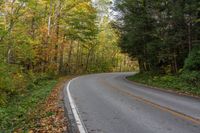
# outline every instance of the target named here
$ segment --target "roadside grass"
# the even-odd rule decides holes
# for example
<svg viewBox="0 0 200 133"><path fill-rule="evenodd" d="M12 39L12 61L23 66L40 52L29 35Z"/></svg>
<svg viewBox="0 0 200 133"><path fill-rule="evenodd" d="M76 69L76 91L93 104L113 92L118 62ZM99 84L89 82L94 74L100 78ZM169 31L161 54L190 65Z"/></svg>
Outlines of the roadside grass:
<svg viewBox="0 0 200 133"><path fill-rule="evenodd" d="M128 77L129 80L143 84L154 87L157 87L162 89L175 91L179 93L182 93L191 95L196 96L200 96L200 89L199 87L187 82L187 81L182 78L181 76L177 75L160 75L152 73L138 73L138 74Z"/></svg>
<svg viewBox="0 0 200 133"><path fill-rule="evenodd" d="M55 133L68 132L68 128L69 124L64 112L64 100L63 87L65 86L66 82L70 80L74 76L63 76L65 77L60 77L58 81L54 87L49 95L43 103L39 105L32 116L33 119L30 126L29 127L29 132L44 133L50 132L51 133ZM17 131L21 133L22 129L20 129Z"/></svg>
<svg viewBox="0 0 200 133"><path fill-rule="evenodd" d="M38 105L45 101L45 100L50 93L53 88L57 82L57 79L46 79L39 81L37 84L30 87L29 88L23 95L18 95L10 97L13 98L9 100L7 105L3 106L0 107L0 132L6 133L15 131L16 129L23 128L24 132L30 126L32 119L33 119L37 119L34 117L32 118L32 115L30 115L34 112Z"/></svg>

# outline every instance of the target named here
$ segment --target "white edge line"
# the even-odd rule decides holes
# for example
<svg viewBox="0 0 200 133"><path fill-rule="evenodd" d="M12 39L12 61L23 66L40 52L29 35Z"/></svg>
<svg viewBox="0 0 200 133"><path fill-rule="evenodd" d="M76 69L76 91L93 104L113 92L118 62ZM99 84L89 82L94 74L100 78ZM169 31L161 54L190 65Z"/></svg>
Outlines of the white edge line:
<svg viewBox="0 0 200 133"><path fill-rule="evenodd" d="M78 112L78 110L75 103L73 98L72 97L69 89L71 82L75 80L76 79L78 78L76 78L71 80L70 79L69 83L68 83L66 88L68 97L69 99L70 104L74 117L80 133L88 133L84 125Z"/></svg>

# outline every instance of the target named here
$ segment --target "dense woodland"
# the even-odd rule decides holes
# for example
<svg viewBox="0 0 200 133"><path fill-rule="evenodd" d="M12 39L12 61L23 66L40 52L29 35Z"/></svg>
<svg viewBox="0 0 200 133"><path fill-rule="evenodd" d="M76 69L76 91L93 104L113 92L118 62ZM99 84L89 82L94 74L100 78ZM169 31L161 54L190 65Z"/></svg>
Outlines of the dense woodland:
<svg viewBox="0 0 200 133"><path fill-rule="evenodd" d="M120 45L124 52L127 52L133 58L137 58L138 62L139 62L140 72L151 72L151 74L174 75L179 75L179 77L185 78L188 83L194 85L198 88L200 88L200 0L158 0L154 1L150 0L116 0L116 11L118 11L116 26L120 30L121 34L121 41ZM184 80L182 84L185 82Z"/></svg>
<svg viewBox="0 0 200 133"><path fill-rule="evenodd" d="M119 17L118 25L122 32L121 45L124 51L129 53L131 57L135 57L138 59L141 71L155 71L176 73L184 66L184 63L189 54L192 56L196 50L195 49L199 48L200 42L200 2L197 0L166 0L164 1L160 0L156 1L146 0L118 0L116 4L117 4L117 8L120 13ZM193 70L200 70L199 62L195 68L190 68ZM199 58L195 60L200 62Z"/></svg>
<svg viewBox="0 0 200 133"><path fill-rule="evenodd" d="M200 81L199 73L200 69L200 57L199 53L200 47L200 2L197 0L168 0L164 1L136 0L117 0L113 3L108 0L100 0L96 1L86 0L0 0L0 97L0 103L4 105L10 96L23 93L29 86L44 77L53 77L60 74L78 74L96 72L121 71L126 70L133 70L138 67L130 60L137 60L139 65L140 72L150 72L162 74L178 74L185 75L189 81L198 86ZM116 17L109 17L111 11L109 7L114 4ZM121 54L121 48L124 53L128 53L129 57L125 54Z"/></svg>
<svg viewBox="0 0 200 133"><path fill-rule="evenodd" d="M119 71L132 69L131 62L128 56L120 53L120 49L118 46L118 42L120 35L117 29L112 28L112 25L108 15L110 3L104 0L95 3L88 0L0 0L0 97L0 103L5 104L8 97L18 94L22 94L30 84L33 84L43 77L53 77L59 74L78 74L96 72Z"/></svg>
<svg viewBox="0 0 200 133"><path fill-rule="evenodd" d="M6 131L11 132L19 130L19 132L26 131L32 127L39 128L30 124L34 119L38 120L40 116L36 113L36 115L30 117L36 107L45 100L58 80L59 75L78 75L82 74L103 72L126 71L140 70L141 72L128 79L146 84L163 88L170 88L180 92L185 92L200 96L200 0L0 0L0 132ZM44 115L50 116L52 112L48 113Z"/></svg>

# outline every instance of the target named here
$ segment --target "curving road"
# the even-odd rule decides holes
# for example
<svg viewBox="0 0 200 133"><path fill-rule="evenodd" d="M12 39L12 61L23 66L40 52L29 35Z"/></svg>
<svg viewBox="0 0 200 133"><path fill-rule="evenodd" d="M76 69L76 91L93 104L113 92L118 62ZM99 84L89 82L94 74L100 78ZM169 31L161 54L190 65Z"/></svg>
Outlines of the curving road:
<svg viewBox="0 0 200 133"><path fill-rule="evenodd" d="M86 128L89 133L200 133L200 99L193 98L174 94L137 85L135 85L124 78L134 73L108 73L106 74L99 74L83 76L75 79L70 83L69 88L72 97L77 107L81 118Z"/></svg>

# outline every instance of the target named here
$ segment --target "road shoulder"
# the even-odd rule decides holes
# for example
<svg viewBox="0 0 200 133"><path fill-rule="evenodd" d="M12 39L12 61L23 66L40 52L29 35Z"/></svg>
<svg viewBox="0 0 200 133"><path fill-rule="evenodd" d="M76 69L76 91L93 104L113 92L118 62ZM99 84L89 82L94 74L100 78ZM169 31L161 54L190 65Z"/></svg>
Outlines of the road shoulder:
<svg viewBox="0 0 200 133"><path fill-rule="evenodd" d="M35 120L34 121L33 128L29 131L32 132L48 132L59 133L63 132L70 133L69 130L69 126L68 117L65 116L64 99L63 89L65 84L73 77L69 76L66 76L68 77L64 77L60 78L60 79L54 88L51 93L43 104L38 107L35 115L40 115L40 118Z"/></svg>
<svg viewBox="0 0 200 133"><path fill-rule="evenodd" d="M143 87L150 89L153 89L169 93L178 95L183 96L185 96L193 98L200 99L200 96L196 95L186 92L184 92L168 88L163 88L150 85L143 83L137 82L139 81L130 80L129 77L131 76L128 76L124 78L126 81L132 84Z"/></svg>

